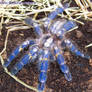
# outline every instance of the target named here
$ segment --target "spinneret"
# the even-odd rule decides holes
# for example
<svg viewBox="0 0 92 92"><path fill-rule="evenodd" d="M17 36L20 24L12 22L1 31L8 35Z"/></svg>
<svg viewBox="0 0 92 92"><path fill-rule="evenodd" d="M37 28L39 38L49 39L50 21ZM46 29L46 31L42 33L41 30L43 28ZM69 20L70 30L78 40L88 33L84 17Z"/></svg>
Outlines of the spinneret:
<svg viewBox="0 0 92 92"><path fill-rule="evenodd" d="M77 55L77 56L81 56L83 58L90 59L90 56L85 54L78 50L76 46L69 40L65 37L65 35L68 31L73 29L77 27L77 25L74 21L63 19L52 20L58 15L58 14L63 12L65 8L63 7L59 7L61 8L57 8L56 11L53 12L49 14L48 18L46 20L43 24L47 31L45 32L42 30L38 23L37 23L31 18L27 18L24 20L27 25L35 27L34 28L34 30L37 36L37 38L32 40L31 39L26 41L16 48L9 57L6 61L4 65L4 67L8 67L17 55L23 50L29 46L29 52L25 55L24 56L19 62L17 62L11 70L11 74L14 75L18 73L24 66L30 62L34 62L36 60L38 62L39 66L39 73L40 71L39 78L38 91L41 92L45 91L44 90L47 78L47 74L48 68L50 61L57 61L57 62L59 65L61 71L63 72L66 79L66 80L70 81L72 80L72 76L64 58L63 53L64 52L62 48L68 47L70 51ZM53 20L53 23L52 21Z"/></svg>

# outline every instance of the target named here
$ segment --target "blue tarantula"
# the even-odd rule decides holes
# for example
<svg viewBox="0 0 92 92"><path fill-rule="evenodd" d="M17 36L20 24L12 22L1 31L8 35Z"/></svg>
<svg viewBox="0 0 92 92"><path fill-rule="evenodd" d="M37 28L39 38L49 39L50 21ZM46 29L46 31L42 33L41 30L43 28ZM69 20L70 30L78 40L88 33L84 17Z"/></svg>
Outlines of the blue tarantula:
<svg viewBox="0 0 92 92"><path fill-rule="evenodd" d="M62 13L65 9L64 7L59 7L61 8L58 8L54 11L50 13L48 17L46 19L43 25L46 30L42 30L38 23L33 20L31 19L33 18L27 18L24 20L27 25L32 26L35 28L35 32L37 36L36 39L29 39L24 42L13 51L7 60L4 64L4 67L8 67L10 64L19 53L20 52L29 46L29 52L25 55L24 56L19 62L17 62L11 70L11 74L14 75L18 73L18 71L22 69L24 65L26 65L29 61L32 62L36 61L38 62L40 67L39 72L40 70L39 81L38 88L39 92L42 92L44 90L46 81L47 79L47 73L49 62L50 61L57 61L60 67L60 70L63 72L66 79L66 80L71 81L72 79L72 77L68 67L65 62L63 54L64 54L63 47L65 47L69 48L71 52L75 53L77 56L81 56L83 58L90 59L90 56L82 53L76 47L70 40L65 38L65 35L68 31L73 29L77 27L77 25L74 21L63 19L58 19L54 21L53 21L58 14Z"/></svg>

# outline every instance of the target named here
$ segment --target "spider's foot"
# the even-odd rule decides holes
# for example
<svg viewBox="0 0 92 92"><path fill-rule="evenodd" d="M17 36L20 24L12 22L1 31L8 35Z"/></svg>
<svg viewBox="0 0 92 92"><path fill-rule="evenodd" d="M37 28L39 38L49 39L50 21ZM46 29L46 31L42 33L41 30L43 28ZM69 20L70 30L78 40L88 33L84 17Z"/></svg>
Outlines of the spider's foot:
<svg viewBox="0 0 92 92"><path fill-rule="evenodd" d="M45 83L39 83L38 86L38 92L43 92L43 91L45 87Z"/></svg>
<svg viewBox="0 0 92 92"><path fill-rule="evenodd" d="M21 60L20 62L17 62L11 70L11 74L14 75L16 75L20 69L21 70L23 67L23 66L27 64L29 59L29 55L25 55Z"/></svg>
<svg viewBox="0 0 92 92"><path fill-rule="evenodd" d="M66 40L64 41L67 47L69 48L71 52L76 54L77 56L81 56L83 58L90 59L90 56L86 54L85 54L78 50L76 46L69 40Z"/></svg>
<svg viewBox="0 0 92 92"><path fill-rule="evenodd" d="M19 63L17 63L15 67L14 65L14 67L11 71L12 76L13 75L16 75L17 74L19 70L21 70L23 66Z"/></svg>
<svg viewBox="0 0 92 92"><path fill-rule="evenodd" d="M70 72L68 66L64 64L65 65L61 65L60 68L62 72L63 72L65 77L67 81L71 81L72 79L71 73Z"/></svg>
<svg viewBox="0 0 92 92"><path fill-rule="evenodd" d="M3 67L7 68L8 67L10 63L7 61L3 64Z"/></svg>
<svg viewBox="0 0 92 92"><path fill-rule="evenodd" d="M91 59L91 57L90 56L86 54L86 55L83 56L87 59Z"/></svg>
<svg viewBox="0 0 92 92"><path fill-rule="evenodd" d="M4 67L8 67L12 61L16 56L15 57L14 53L12 53L7 60L3 65Z"/></svg>
<svg viewBox="0 0 92 92"><path fill-rule="evenodd" d="M83 58L90 59L90 56L81 52L73 45L70 47L71 52L75 53L77 57L78 56L79 56Z"/></svg>
<svg viewBox="0 0 92 92"><path fill-rule="evenodd" d="M67 81L71 81L72 80L72 76L70 72L66 73L64 75Z"/></svg>

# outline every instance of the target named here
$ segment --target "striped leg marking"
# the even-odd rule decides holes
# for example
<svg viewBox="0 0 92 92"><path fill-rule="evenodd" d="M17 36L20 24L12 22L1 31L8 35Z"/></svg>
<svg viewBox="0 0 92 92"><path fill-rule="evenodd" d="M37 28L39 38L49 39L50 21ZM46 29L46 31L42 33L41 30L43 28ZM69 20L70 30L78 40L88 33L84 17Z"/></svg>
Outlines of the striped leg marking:
<svg viewBox="0 0 92 92"><path fill-rule="evenodd" d="M64 40L64 41L66 45L70 50L70 51L74 53L78 56L81 56L83 58L90 59L90 56L88 55L86 55L79 51L73 43L69 40Z"/></svg>
<svg viewBox="0 0 92 92"><path fill-rule="evenodd" d="M38 88L39 92L42 92L44 90L46 81L47 80L47 76L48 64L49 52L46 50L45 49L42 60L40 67L40 71L39 80Z"/></svg>
<svg viewBox="0 0 92 92"><path fill-rule="evenodd" d="M7 60L4 64L3 66L6 67L10 66L9 65L19 53L20 52L29 45L32 45L36 43L32 40L27 40L24 42L14 50Z"/></svg>
<svg viewBox="0 0 92 92"><path fill-rule="evenodd" d="M68 66L67 66L63 56L60 54L60 49L59 49L56 47L54 47L54 51L56 58L57 61L59 65L62 72L63 72L66 79L66 80L71 81L72 79L71 73L70 72Z"/></svg>
<svg viewBox="0 0 92 92"><path fill-rule="evenodd" d="M39 24L36 23L33 19L29 17L30 18L27 18L24 20L27 25L32 26L35 28L35 33L39 36L41 36L43 32L42 31L42 30L39 25Z"/></svg>
<svg viewBox="0 0 92 92"><path fill-rule="evenodd" d="M36 58L37 57L33 58L33 55L34 57L37 53L38 47L33 47L29 50L31 51L23 57L19 62L15 64L11 71L11 74L14 75L18 73L18 71L22 69L24 65L26 65L27 64L29 60L34 61Z"/></svg>

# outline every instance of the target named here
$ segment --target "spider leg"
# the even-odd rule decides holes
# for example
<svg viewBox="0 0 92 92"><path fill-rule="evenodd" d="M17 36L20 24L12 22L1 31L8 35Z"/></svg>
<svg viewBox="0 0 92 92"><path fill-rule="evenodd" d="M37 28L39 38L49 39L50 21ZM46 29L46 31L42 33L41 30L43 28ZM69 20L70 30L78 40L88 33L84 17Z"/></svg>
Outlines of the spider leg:
<svg viewBox="0 0 92 92"><path fill-rule="evenodd" d="M39 54L38 61L38 69L40 72L41 69L40 68L43 56L44 53L43 50L40 50L38 56ZM56 60L52 53L50 51L49 54L49 60L50 62L54 62Z"/></svg>
<svg viewBox="0 0 92 92"><path fill-rule="evenodd" d="M75 28L77 28L77 24L73 21L69 20L70 21L66 21L62 27L61 25L61 29L57 31L56 35L57 33L57 37L58 35L60 39L61 37L61 40L65 33L66 33L71 30Z"/></svg>
<svg viewBox="0 0 92 92"><path fill-rule="evenodd" d="M41 64L44 52L41 48L38 53L38 63L37 61L38 65L38 69L40 72L41 68L40 70L41 67Z"/></svg>
<svg viewBox="0 0 92 92"><path fill-rule="evenodd" d="M56 10L50 13L44 23L44 27L48 29L48 26L50 25L48 25L58 14L63 12L67 7L66 4L63 8L63 6L59 8L56 8Z"/></svg>
<svg viewBox="0 0 92 92"><path fill-rule="evenodd" d="M66 80L71 81L72 79L72 77L70 72L68 66L67 66L65 61L63 55L60 54L60 49L59 49L56 47L54 47L54 51L56 58L57 61L59 65L62 72L63 72L66 79Z"/></svg>
<svg viewBox="0 0 92 92"><path fill-rule="evenodd" d="M75 53L77 56L81 56L83 58L90 59L90 56L86 54L84 54L77 49L77 48L70 40L66 39L67 40L64 40L65 45L69 48L71 52Z"/></svg>
<svg viewBox="0 0 92 92"><path fill-rule="evenodd" d="M24 19L25 23L30 26L33 26L35 28L35 32L39 37L43 34L42 30L39 25L39 24L35 22L32 18L28 17L29 18Z"/></svg>
<svg viewBox="0 0 92 92"><path fill-rule="evenodd" d="M30 47L30 49L29 53L24 56L19 62L17 62L11 70L11 74L14 75L18 73L18 71L22 69L24 65L26 65L30 59L31 61L29 62L33 62L37 57L37 55L38 47L34 46L32 47Z"/></svg>
<svg viewBox="0 0 92 92"><path fill-rule="evenodd" d="M29 45L31 45L35 44L35 41L31 40L27 40L25 41L13 51L7 60L4 64L3 66L6 67L10 66L9 65L13 60L19 53L20 52Z"/></svg>
<svg viewBox="0 0 92 92"><path fill-rule="evenodd" d="M44 90L46 81L47 79L47 75L48 65L49 51L45 50L44 51L44 52L42 60L40 66L40 70L39 81L38 88L39 92L42 92Z"/></svg>

